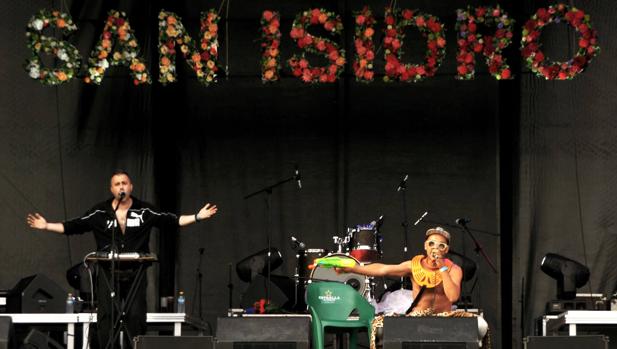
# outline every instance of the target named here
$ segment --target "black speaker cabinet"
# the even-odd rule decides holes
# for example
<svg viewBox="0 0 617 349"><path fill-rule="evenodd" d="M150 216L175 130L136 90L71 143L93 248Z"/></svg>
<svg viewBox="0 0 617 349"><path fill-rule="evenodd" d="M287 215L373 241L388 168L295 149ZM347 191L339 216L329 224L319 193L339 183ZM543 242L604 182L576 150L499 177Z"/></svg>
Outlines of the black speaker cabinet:
<svg viewBox="0 0 617 349"><path fill-rule="evenodd" d="M10 349L15 348L14 337L14 332L12 322L12 317L4 317L0 316L0 349Z"/></svg>
<svg viewBox="0 0 617 349"><path fill-rule="evenodd" d="M47 277L41 274L37 274L21 279L10 292L7 298L7 311L10 313L61 313L65 312L65 304L67 296L67 292Z"/></svg>
<svg viewBox="0 0 617 349"><path fill-rule="evenodd" d="M256 349L260 348L281 349L309 349L310 335L310 316L280 316L266 315L264 316L236 317L219 317L217 321L216 344L216 349Z"/></svg>
<svg viewBox="0 0 617 349"><path fill-rule="evenodd" d="M134 339L134 349L167 349L171 348L176 349L214 349L213 337L209 336L139 336Z"/></svg>
<svg viewBox="0 0 617 349"><path fill-rule="evenodd" d="M383 331L383 349L401 349L405 348L414 349L476 349L479 347L478 342L478 322L476 318L415 317L385 317Z"/></svg>
<svg viewBox="0 0 617 349"><path fill-rule="evenodd" d="M64 346L60 345L59 343L51 338L46 334L36 329L31 329L30 331L24 340L22 345L19 349L64 349Z"/></svg>
<svg viewBox="0 0 617 349"><path fill-rule="evenodd" d="M531 336L523 338L524 349L609 349L609 341L608 337L601 335L588 335L586 336Z"/></svg>

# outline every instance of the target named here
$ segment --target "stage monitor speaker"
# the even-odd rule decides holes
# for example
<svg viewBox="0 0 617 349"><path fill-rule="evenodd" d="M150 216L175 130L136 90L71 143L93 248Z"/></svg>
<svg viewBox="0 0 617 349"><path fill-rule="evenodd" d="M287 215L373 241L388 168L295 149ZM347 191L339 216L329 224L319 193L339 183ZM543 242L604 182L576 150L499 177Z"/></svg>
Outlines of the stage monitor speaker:
<svg viewBox="0 0 617 349"><path fill-rule="evenodd" d="M134 339L134 349L167 349L171 348L176 349L214 349L213 337L209 336L139 336Z"/></svg>
<svg viewBox="0 0 617 349"><path fill-rule="evenodd" d="M51 338L46 334L36 329L32 329L28 334L24 340L23 344L22 349L64 349L64 346L60 344Z"/></svg>
<svg viewBox="0 0 617 349"><path fill-rule="evenodd" d="M585 336L531 336L523 338L524 349L582 349L580 348L589 349L609 349L609 338L602 335L587 335Z"/></svg>
<svg viewBox="0 0 617 349"><path fill-rule="evenodd" d="M259 349L263 348L278 349L309 349L310 337L310 316L268 315L263 316L227 317L219 317L217 321L216 344L216 349Z"/></svg>
<svg viewBox="0 0 617 349"><path fill-rule="evenodd" d="M417 317L385 317L383 327L383 349L401 349L405 348L414 349L476 349L479 347L478 340L478 322L476 318Z"/></svg>
<svg viewBox="0 0 617 349"><path fill-rule="evenodd" d="M41 274L37 274L22 279L17 283L15 287L11 290L7 299L7 311L10 313L61 313L65 312L65 305L67 292L47 277Z"/></svg>
<svg viewBox="0 0 617 349"><path fill-rule="evenodd" d="M14 331L12 323L12 318L5 316L0 316L0 349L11 349L15 348L15 342Z"/></svg>

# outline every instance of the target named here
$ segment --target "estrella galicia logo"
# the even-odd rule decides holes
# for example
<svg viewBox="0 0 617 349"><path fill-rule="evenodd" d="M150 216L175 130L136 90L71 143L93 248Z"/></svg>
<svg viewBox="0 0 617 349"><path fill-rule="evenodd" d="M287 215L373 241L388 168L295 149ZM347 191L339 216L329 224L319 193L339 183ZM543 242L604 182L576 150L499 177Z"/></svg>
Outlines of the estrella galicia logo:
<svg viewBox="0 0 617 349"><path fill-rule="evenodd" d="M318 297L323 303L334 303L339 300L340 300L340 296L334 296L330 290L327 290L323 293L325 294Z"/></svg>

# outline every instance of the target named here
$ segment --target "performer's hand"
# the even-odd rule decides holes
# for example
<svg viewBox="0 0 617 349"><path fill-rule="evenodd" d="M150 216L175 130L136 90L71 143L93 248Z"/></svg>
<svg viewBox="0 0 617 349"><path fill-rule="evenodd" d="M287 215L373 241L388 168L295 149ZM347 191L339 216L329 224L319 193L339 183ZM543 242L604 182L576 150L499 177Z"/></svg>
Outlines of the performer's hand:
<svg viewBox="0 0 617 349"><path fill-rule="evenodd" d="M337 274L348 273L352 271L352 268L346 267L334 267L334 269Z"/></svg>
<svg viewBox="0 0 617 349"><path fill-rule="evenodd" d="M445 262L443 258L442 257L438 257L435 261L434 265L436 266L434 267L440 268L444 266L445 266Z"/></svg>
<svg viewBox="0 0 617 349"><path fill-rule="evenodd" d="M27 223L31 228L43 230L47 228L47 222L45 218L38 213L34 213L36 214L28 214L27 219Z"/></svg>
<svg viewBox="0 0 617 349"><path fill-rule="evenodd" d="M431 256L431 262L432 266L436 268L440 268L444 266L445 264L445 262L442 255L436 254L435 254Z"/></svg>
<svg viewBox="0 0 617 349"><path fill-rule="evenodd" d="M199 220L203 220L209 218L214 215L217 211L218 209L216 205L211 205L213 204L207 203L197 214Z"/></svg>

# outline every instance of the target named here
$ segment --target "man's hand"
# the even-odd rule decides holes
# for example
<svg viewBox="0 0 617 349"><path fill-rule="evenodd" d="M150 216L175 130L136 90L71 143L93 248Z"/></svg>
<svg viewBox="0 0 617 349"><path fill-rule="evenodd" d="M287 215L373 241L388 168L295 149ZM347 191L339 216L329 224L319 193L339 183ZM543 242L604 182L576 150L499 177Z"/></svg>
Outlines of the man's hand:
<svg viewBox="0 0 617 349"><path fill-rule="evenodd" d="M31 228L43 230L47 229L48 224L47 223L46 219L38 213L34 213L36 214L28 214L27 219L27 223Z"/></svg>
<svg viewBox="0 0 617 349"><path fill-rule="evenodd" d="M432 267L439 268L445 266L445 261L443 257L444 256L436 255L432 255L430 259L431 265Z"/></svg>
<svg viewBox="0 0 617 349"><path fill-rule="evenodd" d="M216 205L212 205L208 203L197 213L197 217L199 220L203 220L209 218L214 215L217 211L218 209Z"/></svg>

